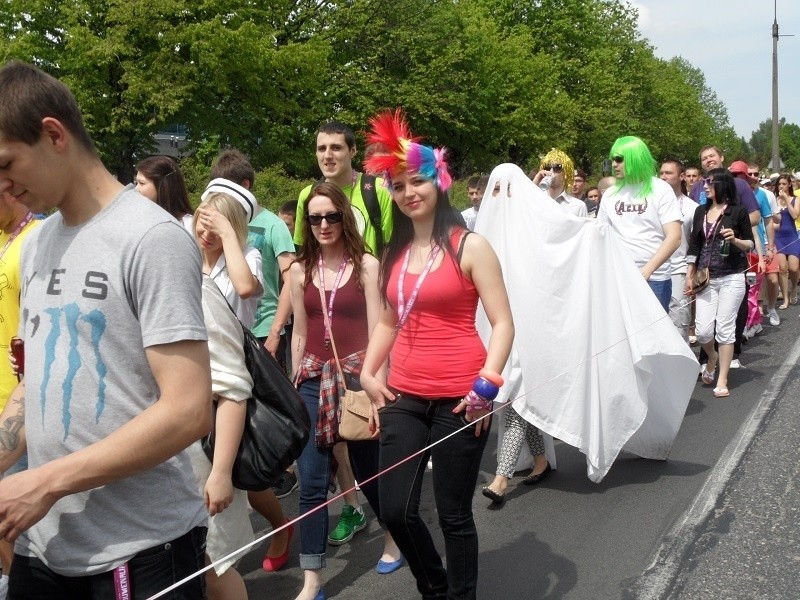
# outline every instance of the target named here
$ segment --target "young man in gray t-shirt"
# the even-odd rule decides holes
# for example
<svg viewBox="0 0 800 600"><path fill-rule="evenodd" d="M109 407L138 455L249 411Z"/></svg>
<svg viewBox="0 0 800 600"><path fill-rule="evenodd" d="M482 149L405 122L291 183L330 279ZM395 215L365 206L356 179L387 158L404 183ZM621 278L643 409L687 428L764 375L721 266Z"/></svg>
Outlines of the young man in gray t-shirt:
<svg viewBox="0 0 800 600"><path fill-rule="evenodd" d="M23 245L20 336L25 342L25 379L13 393L0 420L0 470L6 470L27 447L30 469L0 481L0 536L17 544L9 591L13 598L146 598L202 567L206 514L184 449L210 429L210 369L201 302L201 274L198 250L188 233L164 211L115 179L101 163L86 132L75 99L64 85L31 65L14 62L0 69L0 187L37 213L59 209ZM202 578L197 578L177 591L179 598L202 598Z"/></svg>

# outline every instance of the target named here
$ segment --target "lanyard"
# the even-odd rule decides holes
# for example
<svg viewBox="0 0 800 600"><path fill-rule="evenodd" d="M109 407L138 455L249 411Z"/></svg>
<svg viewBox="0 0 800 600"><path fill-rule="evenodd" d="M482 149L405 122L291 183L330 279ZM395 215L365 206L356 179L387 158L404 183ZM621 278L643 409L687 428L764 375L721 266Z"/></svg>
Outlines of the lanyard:
<svg viewBox="0 0 800 600"><path fill-rule="evenodd" d="M32 212L28 212L24 219L20 222L13 232L10 237L5 244L0 252L0 261L8 249L15 239L28 223L30 223L34 216Z"/></svg>
<svg viewBox="0 0 800 600"><path fill-rule="evenodd" d="M346 252L342 258L341 262L328 303L327 311L323 301L322 305L322 309L327 312L327 320L324 333L324 340L326 350L330 347L333 312L333 308L335 296L347 266L348 260L348 256ZM321 298L324 298L325 287L324 278L324 272L322 255L320 254L318 261L318 270L321 294Z"/></svg>
<svg viewBox="0 0 800 600"><path fill-rule="evenodd" d="M707 242L713 238L716 234L717 228L721 223L721 221L727 208L727 204L723 205L719 216L713 225L710 226L706 220L704 220L704 231L705 237Z"/></svg>
<svg viewBox="0 0 800 600"><path fill-rule="evenodd" d="M435 244L430 251L428 259L424 269L420 275L417 281L407 304L406 304L404 292L404 281L410 260L411 244L407 249L398 279L397 287L398 299L398 321L395 328L395 332L399 331L406 322L418 295L420 289L425 279L432 268L440 250L439 244Z"/></svg>

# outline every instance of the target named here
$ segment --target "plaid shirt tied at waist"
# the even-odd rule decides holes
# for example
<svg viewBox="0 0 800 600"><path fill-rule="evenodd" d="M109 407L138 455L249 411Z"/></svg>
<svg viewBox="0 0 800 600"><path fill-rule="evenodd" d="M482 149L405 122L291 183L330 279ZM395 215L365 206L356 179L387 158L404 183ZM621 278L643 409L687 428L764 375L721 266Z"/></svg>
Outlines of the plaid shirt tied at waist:
<svg viewBox="0 0 800 600"><path fill-rule="evenodd" d="M345 382L340 381L334 357L327 361L312 353L306 352L302 359L296 382L297 387L304 381L321 376L319 407L315 437L317 447L324 448L331 447L338 441L339 411L339 398L345 394ZM365 350L361 350L341 359L341 368L343 372L357 376L359 375L365 358Z"/></svg>

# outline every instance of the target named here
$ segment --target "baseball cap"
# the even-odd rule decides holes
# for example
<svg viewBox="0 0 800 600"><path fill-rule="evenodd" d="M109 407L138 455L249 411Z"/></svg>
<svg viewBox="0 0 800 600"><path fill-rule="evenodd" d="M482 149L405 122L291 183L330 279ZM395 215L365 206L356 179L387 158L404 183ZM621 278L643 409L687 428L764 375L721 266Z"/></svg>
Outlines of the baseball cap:
<svg viewBox="0 0 800 600"><path fill-rule="evenodd" d="M738 174L742 174L746 176L748 180L752 181L756 181L757 179L749 176L748 171L748 165L743 161L734 161L729 167L729 172L735 175Z"/></svg>

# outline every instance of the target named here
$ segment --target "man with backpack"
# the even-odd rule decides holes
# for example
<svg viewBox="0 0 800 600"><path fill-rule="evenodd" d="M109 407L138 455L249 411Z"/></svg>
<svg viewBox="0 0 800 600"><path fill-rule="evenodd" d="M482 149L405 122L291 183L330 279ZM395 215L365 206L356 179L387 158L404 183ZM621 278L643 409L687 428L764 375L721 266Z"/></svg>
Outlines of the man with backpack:
<svg viewBox="0 0 800 600"><path fill-rule="evenodd" d="M331 121L322 125L317 132L316 143L316 156L323 180L336 184L350 200L360 230L370 253L379 256L384 244L388 241L392 231L392 199L382 180L359 172L353 168L352 161L356 153L355 137L352 129L342 123ZM305 216L304 203L314 184L303 189L299 196L295 223L301 223ZM294 242L298 245L302 244L303 238L302 227L295 227Z"/></svg>

